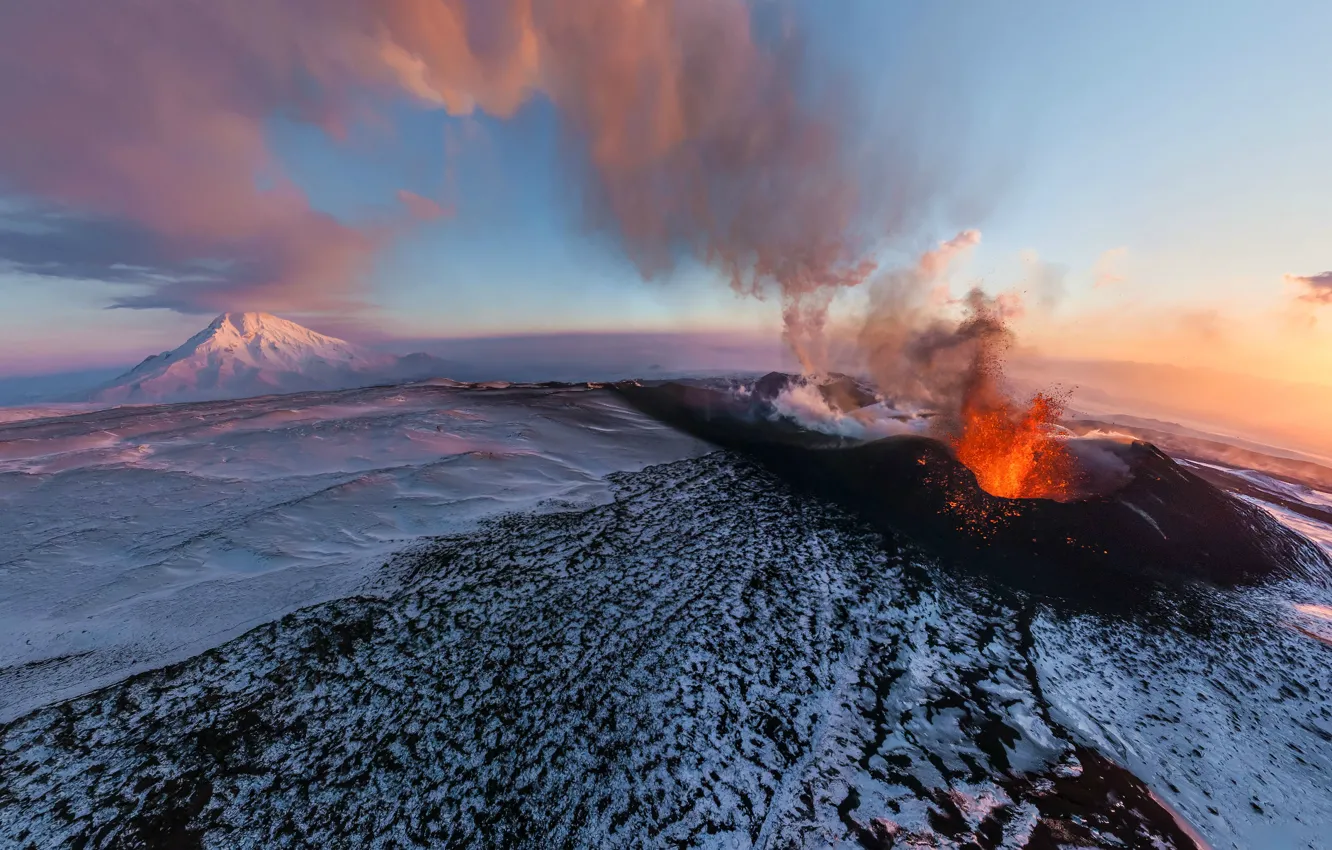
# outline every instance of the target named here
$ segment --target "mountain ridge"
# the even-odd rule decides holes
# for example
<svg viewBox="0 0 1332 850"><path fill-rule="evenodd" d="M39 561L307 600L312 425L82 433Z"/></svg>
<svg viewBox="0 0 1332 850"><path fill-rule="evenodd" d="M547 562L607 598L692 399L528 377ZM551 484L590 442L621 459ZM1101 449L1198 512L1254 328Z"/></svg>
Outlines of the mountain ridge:
<svg viewBox="0 0 1332 850"><path fill-rule="evenodd" d="M225 312L177 348L148 357L128 371L88 392L79 399L94 402L155 403L213 400L316 390L343 389L380 383L404 381L439 375L449 363L427 355L396 356L373 351L341 339L322 334L288 320L263 312Z"/></svg>

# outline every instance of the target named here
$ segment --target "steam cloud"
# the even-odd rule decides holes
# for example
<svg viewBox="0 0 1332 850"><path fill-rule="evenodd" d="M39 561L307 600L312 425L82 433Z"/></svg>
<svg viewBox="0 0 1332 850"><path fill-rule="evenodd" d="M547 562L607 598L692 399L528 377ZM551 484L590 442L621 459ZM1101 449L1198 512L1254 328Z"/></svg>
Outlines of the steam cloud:
<svg viewBox="0 0 1332 850"><path fill-rule="evenodd" d="M686 255L719 267L739 291L780 294L790 340L808 368L816 367L829 302L837 289L862 284L873 270L871 243L886 237L884 221L909 221L900 209L876 222L866 216L873 205L908 203L888 185L870 187L849 155L844 99L831 90L811 93L797 47L785 38L769 44L755 34L751 5L743 0L148 0L126 4L92 0L7 3L0 12L0 179L7 190L60 211L62 239L79 240L84 227L114 222L139 234L133 263L154 286L148 294L120 300L121 306L179 309L338 310L356 304L357 284L375 251L411 222L447 214L437 202L404 192L402 217L355 228L313 208L301 190L281 173L265 141L264 122L283 114L339 135L385 97L407 98L458 116L480 111L503 119L537 95L554 103L585 183L593 224L614 234L646 276L665 271ZM6 258L33 272L61 274L59 240L47 232L42 263L15 247ZM961 235L927 262L943 264L977 236Z"/></svg>
<svg viewBox="0 0 1332 850"><path fill-rule="evenodd" d="M958 323L942 317L950 301L946 284L947 271L957 259L980 242L981 234L976 230L966 230L922 254L914 266L878 273L869 284L870 302L857 340L866 370L880 390L898 405L911 404L939 409L955 408L967 375L980 350L1008 339L1004 321L1020 306L1008 296L1001 301L990 299L978 289L971 290L964 300L970 317Z"/></svg>

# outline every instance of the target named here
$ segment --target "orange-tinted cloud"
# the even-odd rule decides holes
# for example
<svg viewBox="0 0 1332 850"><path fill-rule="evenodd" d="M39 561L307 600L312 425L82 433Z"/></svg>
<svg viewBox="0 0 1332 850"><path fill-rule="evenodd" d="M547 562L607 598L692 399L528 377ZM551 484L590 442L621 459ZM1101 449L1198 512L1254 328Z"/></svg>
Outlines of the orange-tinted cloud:
<svg viewBox="0 0 1332 850"><path fill-rule="evenodd" d="M1177 317L1178 329L1185 339L1203 343L1210 346L1225 345L1236 333L1230 321L1217 309L1190 309L1180 311Z"/></svg>
<svg viewBox="0 0 1332 850"><path fill-rule="evenodd" d="M922 254L918 261L918 268L921 275L927 278L932 279L942 276L957 257L977 245L981 239L981 233L974 229L966 229L951 239L940 243L939 246Z"/></svg>
<svg viewBox="0 0 1332 850"><path fill-rule="evenodd" d="M666 270L683 254L713 263L742 291L779 291L796 336L815 331L826 315L826 290L857 284L868 274L867 235L857 223L865 201L886 193L866 191L848 161L842 100L826 92L810 97L797 52L788 43L766 45L752 32L752 6L744 0L179 0L125 5L101 0L47 0L7 4L0 13L0 178L17 193L83 214L130 223L153 237L163 269L195 264L198 270L123 304L188 309L317 309L354 303L361 273L395 228L355 229L313 208L301 190L282 175L265 141L264 122L275 114L294 116L337 134L384 96L406 98L459 115L479 111L505 118L538 93L554 102L581 171L593 222L614 234L646 275ZM403 199L418 218L434 209Z"/></svg>
<svg viewBox="0 0 1332 850"><path fill-rule="evenodd" d="M742 0L642 0L638 2L571 2L534 2L532 19L538 32L542 89L557 106L577 159L588 176L585 194L595 224L615 235L646 276L669 270L681 255L712 263L729 277L737 291L780 294L789 339L807 366L817 358L832 291L860 284L873 269L859 213L881 194L858 179L848 153L845 101L832 91L815 98L802 91L800 56L788 44L765 49L752 31L752 5Z"/></svg>

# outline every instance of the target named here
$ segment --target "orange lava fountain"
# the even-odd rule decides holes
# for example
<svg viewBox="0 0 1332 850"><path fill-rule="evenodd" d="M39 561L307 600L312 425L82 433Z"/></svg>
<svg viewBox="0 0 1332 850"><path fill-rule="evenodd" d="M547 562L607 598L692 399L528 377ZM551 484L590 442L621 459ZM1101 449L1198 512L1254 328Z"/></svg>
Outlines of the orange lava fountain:
<svg viewBox="0 0 1332 850"><path fill-rule="evenodd" d="M1004 386L1002 353L1012 338L1002 305L974 290L968 297L969 317L958 327L957 337L969 341L971 353L956 414L952 418L948 439L958 459L974 473L980 487L992 495L1008 499L1031 498L1066 500L1074 496L1076 467L1071 451L1056 434L1058 422L1065 409L1065 396L1039 391L1024 404L1014 399Z"/></svg>
<svg viewBox="0 0 1332 850"><path fill-rule="evenodd" d="M1073 459L1067 448L1052 432L1064 408L1063 400L1051 394L1038 393L1024 406L998 393L977 392L963 401L960 430L951 441L958 459L974 473L981 488L993 495L1005 498L1045 498L1061 500L1071 497L1074 470Z"/></svg>

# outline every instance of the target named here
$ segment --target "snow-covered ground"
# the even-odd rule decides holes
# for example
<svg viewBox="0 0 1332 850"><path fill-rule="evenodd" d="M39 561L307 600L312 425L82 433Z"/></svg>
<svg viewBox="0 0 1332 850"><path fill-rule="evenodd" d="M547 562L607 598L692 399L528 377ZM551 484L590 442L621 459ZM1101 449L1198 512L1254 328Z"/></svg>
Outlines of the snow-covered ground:
<svg viewBox="0 0 1332 850"><path fill-rule="evenodd" d="M1234 493L1266 510L1282 523L1300 533L1332 554L1332 495L1311 484L1283 478L1262 471L1238 468L1188 459L1185 464L1197 470L1211 471L1222 486L1228 486Z"/></svg>
<svg viewBox="0 0 1332 850"><path fill-rule="evenodd" d="M351 593L389 556L425 536L454 533L501 513L595 504L607 498L606 474L699 454L705 447L632 411L602 389L468 389L442 383L154 407L123 407L48 419L33 418L0 426L0 662L0 721L49 701L205 650L249 628L302 606Z"/></svg>
<svg viewBox="0 0 1332 850"><path fill-rule="evenodd" d="M832 507L794 495L764 471L642 418L605 389L459 386L441 383L160 407L117 408L0 424L0 759L0 845L271 847L275 846L846 847L1193 846L1191 828L1215 848L1322 848L1332 820L1332 655L1332 592L1294 580L1254 590L1180 592L1130 617L1061 609L934 563L904 539L882 539ZM1280 518L1329 546L1332 532L1315 517L1332 499L1316 489L1219 466ZM1112 772L1125 766L1150 789Z"/></svg>

